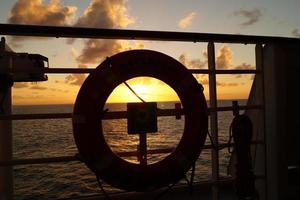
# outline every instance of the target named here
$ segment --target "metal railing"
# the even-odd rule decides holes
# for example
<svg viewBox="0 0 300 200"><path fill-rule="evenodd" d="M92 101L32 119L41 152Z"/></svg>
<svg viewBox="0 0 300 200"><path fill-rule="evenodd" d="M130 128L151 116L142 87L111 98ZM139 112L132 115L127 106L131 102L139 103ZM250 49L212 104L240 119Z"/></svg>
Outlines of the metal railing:
<svg viewBox="0 0 300 200"><path fill-rule="evenodd" d="M217 104L216 74L263 74L261 70L255 69L251 70L247 69L243 70L217 70L215 64L215 46L214 42L223 43L255 44L260 47L263 44L276 42L277 43L291 42L294 43L300 43L300 39L274 37L252 36L217 34L190 33L176 32L148 31L124 30L98 29L88 28L61 27L39 26L20 25L0 24L0 35L30 36L49 37L88 38L111 39L144 40L176 41L189 42L208 42L208 69L188 69L192 74L208 74L209 80L210 107L209 109L212 140L217 147L217 149L210 145L205 145L204 148L208 149L212 149L212 188L213 200L219 199L219 190L218 182L220 181L219 172L219 149L233 145L231 144L219 144L218 131L218 117L217 113L221 111L233 111L233 106L223 107L219 107ZM38 158L0 161L0 166L12 166L30 164L52 163L76 161L75 156L61 156L63 157L43 158ZM72 113L52 113L50 114L14 114L0 115L0 120L18 120L41 119L48 119L71 118ZM45 69L26 69L26 71L43 72L49 74L76 73L91 73L94 69L84 68L86 69L76 68L47 68ZM117 112L108 112L104 115L103 119L119 119L128 117L126 111L119 111ZM160 109L157 116L175 116L177 111L174 109ZM239 110L248 110L253 109L260 110L264 110L264 104L260 105L248 106L240 106ZM174 149L160 149L158 150L149 150L147 154L169 153ZM116 152L121 156L137 156L137 152ZM11 73L21 72L20 70L4 69L0 69L0 73L10 72ZM253 144L265 144L265 141L254 141ZM184 113L181 111L181 115Z"/></svg>

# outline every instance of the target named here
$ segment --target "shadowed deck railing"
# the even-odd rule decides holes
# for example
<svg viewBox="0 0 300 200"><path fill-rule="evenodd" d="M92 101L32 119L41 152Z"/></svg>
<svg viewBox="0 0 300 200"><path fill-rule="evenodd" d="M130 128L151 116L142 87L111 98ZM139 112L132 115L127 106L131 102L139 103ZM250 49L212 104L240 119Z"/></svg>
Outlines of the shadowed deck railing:
<svg viewBox="0 0 300 200"><path fill-rule="evenodd" d="M204 148L212 150L212 178L209 183L212 189L212 196L213 200L219 199L219 184L224 182L219 176L219 149L234 145L232 144L223 144L219 143L218 130L218 118L217 113L223 111L233 111L233 106L223 107L217 106L216 74L258 74L262 80L263 76L263 67L261 66L254 69L249 69L239 70L235 69L229 70L222 70L216 69L215 58L215 43L227 43L250 44L255 44L256 56L260 52L262 45L270 43L296 43L300 44L300 40L293 38L270 37L260 36L220 34L196 33L177 32L155 31L129 30L98 29L92 28L62 27L25 25L0 24L0 35L21 36L53 37L60 38L80 38L115 39L165 41L191 42L195 43L200 42L208 43L207 51L208 53L208 69L188 69L192 74L207 74L209 77L209 82L210 106L209 111L211 134L214 145L205 145ZM44 158L36 158L11 160L0 160L0 169L8 166L12 167L16 165L51 163L70 162L77 161L76 156L68 156ZM53 67L55 68L35 69L8 69L0 68L0 73L35 72L42 72L47 74L90 73L95 69L87 68L84 69L80 68ZM42 119L48 119L71 118L73 113L26 114L8 114L0 115L0 120L19 120ZM117 112L107 112L103 117L105 120L127 118L126 110ZM178 114L178 110L172 109L160 109L157 116L174 116ZM260 105L244 106L239 107L240 110L260 110L264 116L264 103ZM170 153L173 149L166 149L148 150L146 154L151 154ZM137 152L116 152L121 156L137 156ZM254 141L251 143L265 145L265 140L261 141ZM12 144L6 144L6 148L8 148L8 152L12 150ZM266 169L264 175L256 175L257 178L265 179ZM4 133L0 133L0 141L2 137ZM181 109L180 114L184 114ZM2 182L7 180L0 180Z"/></svg>

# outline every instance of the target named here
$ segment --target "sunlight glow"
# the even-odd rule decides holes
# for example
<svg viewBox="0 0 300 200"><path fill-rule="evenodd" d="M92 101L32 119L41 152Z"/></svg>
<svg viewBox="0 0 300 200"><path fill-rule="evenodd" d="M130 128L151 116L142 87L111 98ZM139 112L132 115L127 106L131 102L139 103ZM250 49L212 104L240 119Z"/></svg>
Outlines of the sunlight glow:
<svg viewBox="0 0 300 200"><path fill-rule="evenodd" d="M173 89L163 82L157 79L148 77L137 77L126 81L135 92L142 98L146 101L150 102L151 101L159 102L160 101L177 101L179 100L177 95ZM112 103L113 102L140 102L140 100L124 85L126 84L120 84L119 86L115 88L111 95L109 97L107 101L108 102Z"/></svg>
<svg viewBox="0 0 300 200"><path fill-rule="evenodd" d="M150 86L148 86L141 84L135 84L137 85L133 85L132 88L134 91L140 95L146 95L150 93L152 89L150 84Z"/></svg>

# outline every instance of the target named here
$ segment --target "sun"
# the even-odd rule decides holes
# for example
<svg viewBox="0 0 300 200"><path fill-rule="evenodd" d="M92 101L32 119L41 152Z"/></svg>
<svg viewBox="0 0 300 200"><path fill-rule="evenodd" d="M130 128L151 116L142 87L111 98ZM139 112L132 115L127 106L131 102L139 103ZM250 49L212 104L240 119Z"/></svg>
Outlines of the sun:
<svg viewBox="0 0 300 200"><path fill-rule="evenodd" d="M179 98L173 89L163 82L157 79L150 77L138 77L126 81L126 82L134 91L137 95L147 102L173 101L178 101ZM141 102L141 100L134 95L132 91L123 83L116 87L108 99L107 102L111 103L118 102L122 103L127 102Z"/></svg>
<svg viewBox="0 0 300 200"><path fill-rule="evenodd" d="M132 88L138 95L147 95L149 92L151 88L151 86L147 85L139 84L135 84L137 85L133 85Z"/></svg>

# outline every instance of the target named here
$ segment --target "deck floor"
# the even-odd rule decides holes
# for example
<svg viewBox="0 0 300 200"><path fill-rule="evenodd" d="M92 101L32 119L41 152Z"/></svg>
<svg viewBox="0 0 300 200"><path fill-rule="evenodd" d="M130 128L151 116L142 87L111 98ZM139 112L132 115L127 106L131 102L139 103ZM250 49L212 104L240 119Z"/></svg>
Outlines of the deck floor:
<svg viewBox="0 0 300 200"><path fill-rule="evenodd" d="M109 194L109 198L112 200L136 200L134 199L143 200L201 200L212 200L212 193L210 187L211 186L195 185L192 194L190 191L188 186L184 185L180 185L173 188L167 192L163 195L159 195L166 190L161 190L152 192L142 193L133 192L114 194ZM234 192L232 185L226 185L224 188L224 186L220 189L219 198L221 200L238 200ZM78 198L76 200L107 200L102 194L98 196L94 196Z"/></svg>

